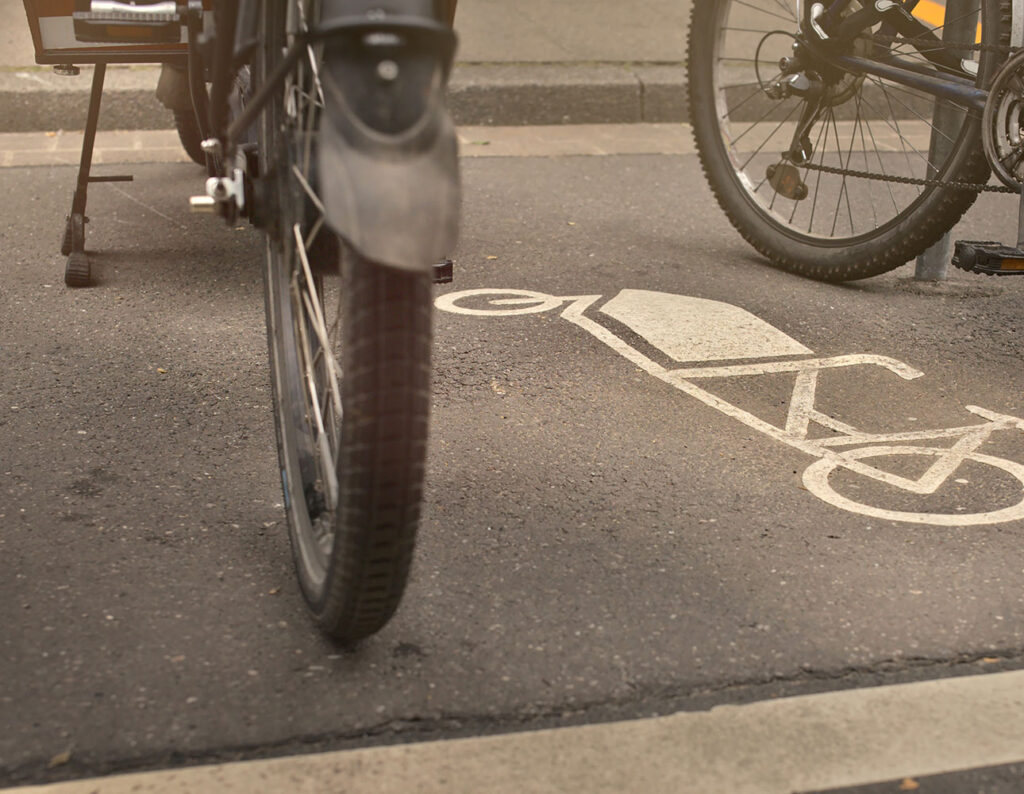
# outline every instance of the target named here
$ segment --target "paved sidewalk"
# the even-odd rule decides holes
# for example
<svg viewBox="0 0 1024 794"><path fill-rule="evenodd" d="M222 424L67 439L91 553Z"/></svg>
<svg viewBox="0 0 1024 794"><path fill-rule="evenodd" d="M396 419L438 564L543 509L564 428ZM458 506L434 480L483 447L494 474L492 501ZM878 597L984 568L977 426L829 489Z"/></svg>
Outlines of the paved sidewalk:
<svg viewBox="0 0 1024 794"><path fill-rule="evenodd" d="M632 154L688 154L694 151L690 129L686 124L629 124L587 125L580 124L552 127L502 126L463 126L458 129L461 157L521 157L598 156ZM94 165L144 163L191 162L182 147L174 130L129 130L125 131L102 131L97 134L93 159ZM83 134L79 132L0 133L0 168L7 167L78 164Z"/></svg>
<svg viewBox="0 0 1024 794"><path fill-rule="evenodd" d="M527 124L670 122L684 120L686 33L692 0L527 0L460 0L457 24L461 44L451 86L451 104L458 124ZM84 125L91 71L84 67L79 78L56 77L49 67L36 66L22 0L0 0L0 15L9 22L0 33L0 132L77 129ZM163 129L172 125L171 116L153 97L159 66L110 67L100 119L101 129Z"/></svg>

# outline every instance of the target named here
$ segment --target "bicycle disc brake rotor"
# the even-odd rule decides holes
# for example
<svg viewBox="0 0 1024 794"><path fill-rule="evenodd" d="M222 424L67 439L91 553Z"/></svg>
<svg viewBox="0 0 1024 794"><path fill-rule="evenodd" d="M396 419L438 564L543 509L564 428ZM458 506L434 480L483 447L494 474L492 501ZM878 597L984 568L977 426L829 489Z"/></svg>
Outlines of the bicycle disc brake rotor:
<svg viewBox="0 0 1024 794"><path fill-rule="evenodd" d="M1004 184L1018 191L1024 183L1024 53L1019 53L1002 66L993 84L984 110L982 130L984 149L993 171Z"/></svg>

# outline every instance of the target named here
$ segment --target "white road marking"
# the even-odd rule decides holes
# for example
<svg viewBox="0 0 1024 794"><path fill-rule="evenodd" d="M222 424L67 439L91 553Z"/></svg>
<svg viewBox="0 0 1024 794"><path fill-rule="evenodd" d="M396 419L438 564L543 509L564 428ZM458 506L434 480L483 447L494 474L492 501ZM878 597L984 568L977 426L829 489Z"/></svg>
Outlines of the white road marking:
<svg viewBox="0 0 1024 794"><path fill-rule="evenodd" d="M971 514L961 513L938 514L897 511L880 508L856 502L836 492L828 482L829 475L840 465L835 460L823 458L813 463L804 471L803 482L806 488L817 497L839 508L881 519L921 524L944 526L968 526L1007 522L1024 518L1024 466L1009 460L973 452L953 458L957 466L965 460L988 465L1004 471L1016 478L1022 486L1021 502L999 510ZM870 457L906 455L921 455L939 457L940 461L949 459L949 450L908 446L904 447L865 447L849 450L846 454L855 459ZM910 491L920 491L912 486L917 483L893 476L905 484L898 486ZM937 482L934 486L935 490L941 482ZM965 479L956 482L968 483Z"/></svg>
<svg viewBox="0 0 1024 794"><path fill-rule="evenodd" d="M779 794L868 784L1024 761L1024 670L794 697L648 719L445 741L438 741L126 775L8 790L6 794L155 794L301 792L344 792L348 794L564 794L569 791L602 794L700 793Z"/></svg>
<svg viewBox="0 0 1024 794"><path fill-rule="evenodd" d="M643 290L624 289L600 308L601 312L621 322L671 358L679 362L778 357L794 355L810 355L812 351L768 323L742 308L722 302L687 296Z"/></svg>
<svg viewBox="0 0 1024 794"><path fill-rule="evenodd" d="M557 308L568 299L527 290L513 289L492 289L482 288L451 293L438 297L435 301L435 307L451 313L475 316L512 316L526 314L540 313ZM487 305L512 306L517 308L501 309L482 309L464 305L458 301L485 295L492 296ZM495 295L516 296L511 298L500 298Z"/></svg>
<svg viewBox="0 0 1024 794"><path fill-rule="evenodd" d="M726 415L774 439L820 459L805 471L804 483L810 493L840 509L890 520L941 526L963 526L1005 522L1024 518L1024 486L1019 504L972 514L897 511L859 503L836 492L827 479L839 467L912 494L933 495L967 461L996 466L1024 484L1024 465L976 452L994 431L1024 429L1024 420L969 405L967 410L988 421L976 425L892 433L867 433L815 409L819 372L829 369L865 365L882 367L909 381L924 374L904 363L888 357L863 354L793 360L768 360L788 356L813 355L811 350L746 310L721 302L651 291L624 289L594 312L617 320L674 361L689 362L764 359L753 363L667 368L585 313L600 301L601 295L555 296L526 290L478 289L447 294L436 301L438 309L476 316L510 316L555 310L567 303L560 316L587 332L644 371ZM786 422L778 427L697 385L701 379L755 376L786 372L795 374ZM914 480L868 463L864 459L922 454L935 459L925 473ZM950 447L893 446L898 443L951 440ZM812 423L833 431L833 437L813 438L809 432Z"/></svg>

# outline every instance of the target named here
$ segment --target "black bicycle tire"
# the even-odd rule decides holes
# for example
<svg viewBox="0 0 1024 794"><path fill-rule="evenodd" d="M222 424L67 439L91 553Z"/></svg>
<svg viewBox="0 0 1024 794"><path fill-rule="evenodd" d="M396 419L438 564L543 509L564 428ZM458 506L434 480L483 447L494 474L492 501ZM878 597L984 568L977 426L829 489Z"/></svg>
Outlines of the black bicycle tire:
<svg viewBox="0 0 1024 794"><path fill-rule="evenodd" d="M310 557L316 496L311 492L309 467L301 459L312 439L302 433L307 410L302 400L303 386L291 294L291 268L301 264L287 256L290 236L286 221L270 221L264 267L267 332L278 454L293 557L302 594L318 627L342 644L352 644L377 632L391 619L401 600L408 579L418 526L424 476L430 401L432 295L429 274L380 266L346 249L339 269L337 259L344 247L333 232L321 231L329 245L313 244L307 254L312 271L340 280L341 438L335 455L339 502L330 517L334 543L322 568ZM274 217L287 219L304 211L290 203L303 194L290 169L282 166L282 153L290 143L279 96L264 113L260 127L261 167L276 189L270 205L278 207ZM270 70L283 49L273 34L266 36L259 69Z"/></svg>
<svg viewBox="0 0 1024 794"><path fill-rule="evenodd" d="M693 3L689 33L688 68L692 128L699 160L708 183L720 207L743 238L775 266L798 275L829 282L842 282L872 277L897 268L924 252L954 226L977 198L976 190L927 187L920 198L884 225L851 244L826 241L809 242L773 220L744 190L729 162L718 123L713 88L713 48L719 34L715 27L720 0ZM942 178L976 184L986 183L991 172L980 139L980 114L963 126ZM981 0L985 44L1007 43L1009 31L1009 0ZM1000 58L992 53L982 59L979 84L992 79Z"/></svg>
<svg viewBox="0 0 1024 794"><path fill-rule="evenodd" d="M193 162L204 167L206 166L206 156L201 147L202 137L193 111L174 110L173 113L178 137L185 151Z"/></svg>
<svg viewBox="0 0 1024 794"><path fill-rule="evenodd" d="M344 372L342 393L345 415L338 469L342 501L335 527L335 546L327 579L329 590L313 607L322 628L336 638L350 642L373 634L386 624L399 605L407 583L418 526L424 478L430 403L431 311L431 283L427 274L406 272L372 264L352 254L343 264L344 325L342 367Z"/></svg>
<svg viewBox="0 0 1024 794"><path fill-rule="evenodd" d="M334 517L334 545L325 577L319 578L307 570L301 549L309 508L300 489L293 486L304 478L295 468L295 453L287 425L295 405L287 395L295 380L289 374L281 320L288 314L272 302L287 299L286 291L271 286L274 279L288 276L267 259L267 320L278 449L293 556L301 589L315 621L325 633L348 645L373 634L386 624L400 604L408 576L419 522L428 429L431 337L430 282L424 274L395 271L349 255L343 265L342 397L344 405L343 435L337 460L341 503Z"/></svg>

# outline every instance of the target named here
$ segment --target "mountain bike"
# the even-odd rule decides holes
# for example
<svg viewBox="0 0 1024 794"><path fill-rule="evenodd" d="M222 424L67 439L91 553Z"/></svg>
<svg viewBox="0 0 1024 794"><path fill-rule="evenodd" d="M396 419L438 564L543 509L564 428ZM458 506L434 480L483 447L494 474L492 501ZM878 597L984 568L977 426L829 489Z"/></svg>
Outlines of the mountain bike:
<svg viewBox="0 0 1024 794"><path fill-rule="evenodd" d="M778 268L829 282L860 279L889 271L920 255L950 230L984 189L1018 194L1024 177L1024 53L1024 0L825 0L708 0L694 3L689 36L689 95L693 132L704 173L722 209L743 237ZM984 241L958 243L954 265L977 272L1014 275L1024 272L1024 241L1012 247ZM993 171L1002 185L988 185Z"/></svg>
<svg viewBox="0 0 1024 794"><path fill-rule="evenodd" d="M355 642L381 629L396 611L408 578L419 518L430 400L431 282L450 280L448 254L455 246L460 202L455 129L445 105L445 89L455 50L454 0L204 0L124 3L113 0L82 1L72 15L46 25L66 25L65 39L80 43L57 62L79 57L98 63L90 113L93 135L104 61L81 43L142 44L130 57L143 60L161 41L175 46L173 65L186 81L199 150L190 153L207 166L206 194L191 198L193 209L218 213L233 227L244 219L262 230L267 333L280 474L294 560L301 590L320 629L343 642ZM87 286L89 271L81 230L70 235L67 284ZM84 187L72 213L79 228L84 222ZM92 182L85 154L80 183Z"/></svg>

